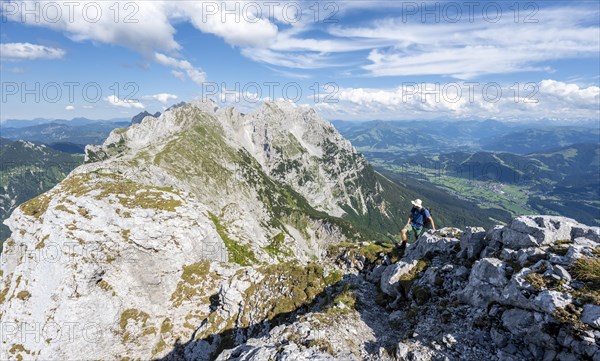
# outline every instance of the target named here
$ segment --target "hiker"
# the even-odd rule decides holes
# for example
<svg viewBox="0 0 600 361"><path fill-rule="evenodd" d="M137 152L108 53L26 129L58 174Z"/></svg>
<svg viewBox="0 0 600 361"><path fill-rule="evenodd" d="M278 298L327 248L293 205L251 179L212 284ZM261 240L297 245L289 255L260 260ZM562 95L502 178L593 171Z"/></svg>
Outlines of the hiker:
<svg viewBox="0 0 600 361"><path fill-rule="evenodd" d="M432 217L430 213L427 209L422 206L422 202L419 198L411 202L413 206L410 212L409 217L405 226L401 231L402 237L402 243L400 248L404 249L406 247L407 239L407 232L411 232L415 235L415 240L419 238L424 231L425 227L435 230L435 225Z"/></svg>

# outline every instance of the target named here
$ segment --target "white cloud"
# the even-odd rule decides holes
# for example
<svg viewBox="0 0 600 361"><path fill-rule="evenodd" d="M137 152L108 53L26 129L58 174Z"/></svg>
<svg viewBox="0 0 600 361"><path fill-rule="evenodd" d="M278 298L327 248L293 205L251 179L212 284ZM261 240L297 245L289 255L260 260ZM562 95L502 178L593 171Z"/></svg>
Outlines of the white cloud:
<svg viewBox="0 0 600 361"><path fill-rule="evenodd" d="M278 32L278 28L265 16L266 12L256 7L263 4L251 1L222 2L208 1L178 1L173 13L179 13L181 17L187 19L194 27L203 32L213 34L222 38L231 45L239 46L266 47L274 40ZM259 10L262 16L258 19L257 16Z"/></svg>
<svg viewBox="0 0 600 361"><path fill-rule="evenodd" d="M175 70L172 70L171 72L173 76L183 81L184 79L185 81L185 74L183 72Z"/></svg>
<svg viewBox="0 0 600 361"><path fill-rule="evenodd" d="M322 102L325 94L321 94L315 106L327 117L350 119L433 119L437 118L458 119L496 119L507 120L560 119L564 120L593 119L600 117L600 88L596 86L581 87L577 85L553 80L544 80L537 84L520 84L518 95L513 84L500 87L501 96L495 84L483 83L476 85L460 82L437 84L430 83L426 84L405 83L395 88L387 89L365 88L344 88L331 95L331 99L338 102Z"/></svg>
<svg viewBox="0 0 600 361"><path fill-rule="evenodd" d="M515 23L512 11L505 7L506 12L498 23L492 23L477 15L474 22L462 21L453 24L443 20L437 23L421 23L418 18L408 22L392 17L401 13L402 2L378 1L353 1L339 4L334 19L341 20L348 13L356 14L362 9L377 9L386 18L359 26L344 26L315 21L314 3L299 2L303 11L301 20L296 22L283 16L287 3L258 3L251 1L221 2L207 1L131 1L124 3L86 1L76 2L73 19L69 17L71 3L66 2L22 0L16 10L5 15L11 20L49 28L62 32L75 41L90 41L124 46L138 51L145 55L170 64L174 76L182 80L185 74L197 83L202 83L206 78L206 74L179 57L181 46L175 39L175 23L187 22L200 31L220 37L230 45L240 47L242 55L254 61L286 68L316 69L334 67L359 67L367 76L386 76L440 75L466 79L488 74L501 74L528 71L545 71L549 69L545 62L576 57L596 57L600 46L597 22L598 10L589 6L573 7L548 6L535 13L539 23ZM23 9L34 9L34 3L39 3L42 8L49 4L60 7L63 15L55 22L47 17L24 16ZM103 14L96 23L82 17L84 5L93 9L100 7ZM119 5L119 17L115 19L115 5ZM263 14L259 19L252 19L258 10ZM330 13L321 7L321 18ZM274 17L268 17L269 10L273 10Z"/></svg>
<svg viewBox="0 0 600 361"><path fill-rule="evenodd" d="M272 65L296 69L316 69L339 66L343 63L333 61L331 55L320 53L310 53L312 52L302 53L276 52L269 49L243 48L241 54L255 61L267 63Z"/></svg>
<svg viewBox="0 0 600 361"><path fill-rule="evenodd" d="M340 37L387 41L388 47L372 49L367 58L371 63L362 67L372 76L447 75L462 79L467 79L486 74L496 74L548 70L547 66L541 65L546 61L579 57L597 57L600 42L598 25L590 26L581 25L587 23L594 23L592 19L597 18L598 12L573 9L554 8L539 11L536 18L543 19L536 23L523 23L515 24L513 17L505 16L497 23L481 20L470 23L463 22L454 24L441 22L440 24L408 23L399 19L388 19L375 22L371 26L350 28L336 27L330 30L331 35Z"/></svg>
<svg viewBox="0 0 600 361"><path fill-rule="evenodd" d="M158 101L164 104L168 103L171 100L176 100L178 97L176 95L165 93L161 93L159 94L143 96L142 98L145 99L153 99Z"/></svg>
<svg viewBox="0 0 600 361"><path fill-rule="evenodd" d="M546 94L554 96L566 98L570 101L581 102L593 104L599 101L600 89L598 86L591 86L584 88L572 83L566 83L549 79L540 82L540 92Z"/></svg>
<svg viewBox="0 0 600 361"><path fill-rule="evenodd" d="M154 56L156 61L161 64L167 66L185 71L185 72L190 79L199 85L206 81L206 75L203 71L192 66L191 63L185 60L179 60L168 56L161 53L155 53Z"/></svg>
<svg viewBox="0 0 600 361"><path fill-rule="evenodd" d="M146 107L141 103L133 100L121 99L114 95L112 95L104 98L104 100L114 106L126 108L140 109L144 109Z"/></svg>
<svg viewBox="0 0 600 361"><path fill-rule="evenodd" d="M0 45L0 58L8 60L27 60L50 59L60 59L64 57L65 51L61 49L28 43L5 43Z"/></svg>
<svg viewBox="0 0 600 361"><path fill-rule="evenodd" d="M49 28L63 32L74 41L91 41L124 46L141 52L145 54L151 54L154 50L170 51L179 49L180 45L174 40L175 29L170 23L164 1L142 1L123 3L114 3L106 1L89 1L67 2L25 0L3 6L5 16L11 20L29 25ZM28 10L38 8L48 10L40 11L43 16L26 15ZM119 7L118 13L115 9L115 5Z"/></svg>
<svg viewBox="0 0 600 361"><path fill-rule="evenodd" d="M91 41L109 44L115 44L134 49L149 56L156 51L171 52L181 48L174 38L176 30L172 24L183 21L189 22L198 30L221 37L229 44L237 46L264 46L274 39L278 31L277 27L266 17L254 18L257 3L246 6L249 1L238 1L237 15L229 12L236 7L236 3L208 1L131 1L124 3L115 3L104 1L57 2L50 0L24 0L3 6L4 11L3 15L9 20L34 26L46 27L63 32L74 41ZM43 16L36 16L26 11L37 8L46 10L41 12Z"/></svg>
<svg viewBox="0 0 600 361"><path fill-rule="evenodd" d="M67 105L65 108L65 110L70 111L74 110L75 108L75 107L71 105Z"/></svg>

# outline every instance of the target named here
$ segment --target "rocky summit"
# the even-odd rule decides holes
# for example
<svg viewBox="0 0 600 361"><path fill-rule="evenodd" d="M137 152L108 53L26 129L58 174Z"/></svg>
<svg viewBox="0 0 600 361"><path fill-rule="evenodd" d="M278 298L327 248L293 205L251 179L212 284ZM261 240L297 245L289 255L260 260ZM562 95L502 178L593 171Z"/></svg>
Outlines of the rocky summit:
<svg viewBox="0 0 600 361"><path fill-rule="evenodd" d="M2 250L0 297L1 334L0 359L43 360L429 360L600 360L600 229L557 216L522 216L495 228L446 228L426 233L404 250L393 247L389 234L397 234L402 223L399 212L410 203L399 195L402 189L374 171L350 143L312 109L283 102L269 102L249 114L199 101L172 107L159 116L147 116L128 128L114 130L102 146L87 146L86 162L50 191L21 205L5 223L13 232Z"/></svg>

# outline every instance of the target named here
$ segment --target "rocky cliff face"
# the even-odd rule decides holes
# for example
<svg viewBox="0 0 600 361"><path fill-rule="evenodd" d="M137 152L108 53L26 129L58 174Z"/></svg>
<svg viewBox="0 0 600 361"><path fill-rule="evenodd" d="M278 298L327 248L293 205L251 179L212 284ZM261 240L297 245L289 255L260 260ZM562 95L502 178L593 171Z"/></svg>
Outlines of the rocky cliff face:
<svg viewBox="0 0 600 361"><path fill-rule="evenodd" d="M390 202L393 186L374 171L334 129L311 110L284 103L268 103L250 115L216 107L213 103L198 102L174 107L157 118L148 117L126 129L115 130L101 147L88 147L87 162L50 191L20 206L6 223L13 230L1 256L0 313L2 320L1 359L284 360L461 360L465 359L530 360L599 359L598 252L599 230L559 217L522 217L493 229L445 229L424 235L403 254L389 244L371 242L397 221L399 201Z"/></svg>
<svg viewBox="0 0 600 361"><path fill-rule="evenodd" d="M114 130L101 147L88 147L86 161L54 189L20 206L6 223L13 231L3 252L0 314L4 324L13 327L2 343L2 357L60 358L69 359L82 358L81 349L89 359L128 357L146 359L163 356L179 342L208 339L212 334L247 327L295 310L338 280L339 272L310 262L322 258L328 245L346 240L363 239L382 230L363 226L396 222L388 212L391 208L382 194L388 185L334 128L310 109L283 103L268 103L254 113L243 115L232 109L218 109L213 102L197 102L176 107L157 118L148 117L126 129ZM194 354L207 358L229 343L215 338L198 344ZM24 335L30 327L37 327L34 339Z"/></svg>

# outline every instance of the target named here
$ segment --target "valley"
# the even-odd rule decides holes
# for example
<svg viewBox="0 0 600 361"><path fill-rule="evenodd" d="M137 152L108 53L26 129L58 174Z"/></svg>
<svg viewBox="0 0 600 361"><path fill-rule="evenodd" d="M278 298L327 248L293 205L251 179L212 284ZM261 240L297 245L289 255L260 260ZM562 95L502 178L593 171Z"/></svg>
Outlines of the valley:
<svg viewBox="0 0 600 361"><path fill-rule="evenodd" d="M597 186L600 172L600 148L597 128L566 127L561 126L533 129L531 124L517 125L490 121L478 122L474 121L456 125L458 130L450 131L444 121L434 128L402 122L378 122L337 125L343 133L355 141L358 150L362 152L372 164L393 179L409 184L418 184L425 197L434 187L462 200L474 202L479 209L494 213L493 219L497 222L505 222L512 217L521 214L559 214L568 216L590 224L600 224L599 190ZM415 128L422 138L410 139L409 128ZM442 137L443 132L448 132L449 139L445 143ZM490 152L485 149L503 149L503 152ZM513 149L520 153L508 153L505 149Z"/></svg>

